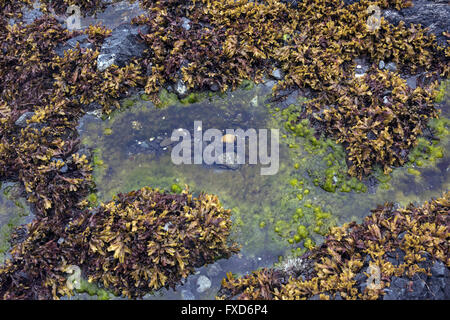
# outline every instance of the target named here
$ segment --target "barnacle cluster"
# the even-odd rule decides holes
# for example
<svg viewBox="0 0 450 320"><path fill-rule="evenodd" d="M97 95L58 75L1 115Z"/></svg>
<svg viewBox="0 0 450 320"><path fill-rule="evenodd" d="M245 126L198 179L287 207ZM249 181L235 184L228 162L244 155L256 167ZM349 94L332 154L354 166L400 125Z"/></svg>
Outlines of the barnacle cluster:
<svg viewBox="0 0 450 320"><path fill-rule="evenodd" d="M404 275L411 277L417 273L429 273L430 271L420 266L426 252L434 260L441 260L448 268L450 264L449 244L450 234L449 223L450 195L448 191L443 197L426 203L419 207L411 205L405 208L395 209L393 204L389 203L374 210L361 224L349 223L331 229L324 243L303 257L306 266L293 276L279 269L263 269L239 278L230 274L223 280L221 292L218 298L259 299L306 299L318 295L323 299L334 298L338 293L342 299L376 299L382 296L385 288L389 287L391 277ZM380 272L380 282L378 287L367 286L362 290L357 289L355 276L363 270L366 260L370 261L370 266L376 266ZM400 250L404 255L403 263L394 264L387 260L387 254L398 254Z"/></svg>

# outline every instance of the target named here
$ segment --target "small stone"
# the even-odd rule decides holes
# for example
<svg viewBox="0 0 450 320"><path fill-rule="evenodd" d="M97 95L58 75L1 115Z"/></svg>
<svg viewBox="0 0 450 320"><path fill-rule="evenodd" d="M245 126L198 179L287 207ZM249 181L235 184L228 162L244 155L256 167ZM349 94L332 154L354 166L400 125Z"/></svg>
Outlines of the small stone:
<svg viewBox="0 0 450 320"><path fill-rule="evenodd" d="M191 29L191 20L190 20L187 18L183 17L182 20L182 26L186 31L187 29L187 31Z"/></svg>
<svg viewBox="0 0 450 320"><path fill-rule="evenodd" d="M233 152L226 152L218 156L217 161L217 165L220 167L228 169L235 170L239 168L240 166L238 159L239 160L237 153Z"/></svg>
<svg viewBox="0 0 450 320"><path fill-rule="evenodd" d="M382 60L380 60L379 65L379 69L383 69L385 66L385 62Z"/></svg>
<svg viewBox="0 0 450 320"><path fill-rule="evenodd" d="M197 280L197 292L202 293L209 289L211 286L211 282L209 278L201 274Z"/></svg>
<svg viewBox="0 0 450 320"><path fill-rule="evenodd" d="M139 141L137 142L139 146L145 149L149 149L150 148L149 144L145 141Z"/></svg>
<svg viewBox="0 0 450 320"><path fill-rule="evenodd" d="M389 71L393 72L397 71L397 66L394 62L390 62L386 64L385 69L389 70Z"/></svg>
<svg viewBox="0 0 450 320"><path fill-rule="evenodd" d="M166 138L160 142L160 146L162 147L166 147L171 145L175 143L177 141L172 141L171 138Z"/></svg>
<svg viewBox="0 0 450 320"><path fill-rule="evenodd" d="M234 143L235 139L236 141L236 136L233 134L226 134L222 136L222 142L225 143Z"/></svg>
<svg viewBox="0 0 450 320"><path fill-rule="evenodd" d="M256 95L250 102L250 103L253 107L257 107L258 105L258 98Z"/></svg>
<svg viewBox="0 0 450 320"><path fill-rule="evenodd" d="M185 97L187 95L188 91L187 87L183 80L179 79L181 80L178 80L175 86L175 91L179 97Z"/></svg>
<svg viewBox="0 0 450 320"><path fill-rule="evenodd" d="M277 68L273 70L272 74L271 74L273 78L277 80L281 80L283 77L283 72L278 68Z"/></svg>
<svg viewBox="0 0 450 320"><path fill-rule="evenodd" d="M20 116L15 122L15 125L21 127L21 128L25 128L27 125L27 120L31 119L33 117L34 113L35 112L26 112Z"/></svg>
<svg viewBox="0 0 450 320"><path fill-rule="evenodd" d="M112 53L108 54L100 54L97 58L97 69L101 72L105 70L115 63L116 58L116 54Z"/></svg>
<svg viewBox="0 0 450 320"><path fill-rule="evenodd" d="M142 126L140 122L138 121L132 121L131 124L133 129L138 131L142 129Z"/></svg>
<svg viewBox="0 0 450 320"><path fill-rule="evenodd" d="M214 92L220 91L219 90L220 88L219 87L216 83L214 83L210 85L210 90Z"/></svg>

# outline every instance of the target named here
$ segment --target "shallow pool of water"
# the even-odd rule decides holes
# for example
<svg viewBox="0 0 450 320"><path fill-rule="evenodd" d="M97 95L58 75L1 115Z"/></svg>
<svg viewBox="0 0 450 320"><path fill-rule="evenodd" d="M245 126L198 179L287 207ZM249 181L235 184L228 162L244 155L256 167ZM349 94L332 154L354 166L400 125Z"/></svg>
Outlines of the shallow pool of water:
<svg viewBox="0 0 450 320"><path fill-rule="evenodd" d="M94 150L94 171L98 201L109 201L114 194L131 191L146 186L156 187L171 191L174 185L187 186L195 193L205 192L217 194L225 207L231 209L234 226L233 238L242 246L241 254L198 270L198 274L188 277L187 282L174 292L163 290L151 297L168 299L193 297L197 299L213 298L227 272L243 274L264 266L269 266L278 261L280 256L305 252L305 238L298 241L289 241L301 225L307 229L307 238L318 244L322 239L323 231L330 226L354 220L359 221L378 205L390 200L404 206L411 202L420 203L449 189L449 158L447 153L433 165L416 168L421 175L411 174L406 167L394 169L389 181L376 186L370 186L366 192L328 192L313 183L312 170L323 171L324 156L306 151L304 138L293 138L297 148L292 148L292 137L280 140L280 160L278 173L271 176L261 176L260 165L245 164L234 170L202 165L186 164L177 165L172 162L171 151L174 145L169 144L171 132L180 128L188 129L192 135L195 130L194 121L202 121L202 129L216 128L222 131L226 129L248 129L279 128L282 136L285 132L282 121L266 102L271 91L270 86L260 85L248 90L239 89L221 96L216 95L192 104L171 103L167 108L158 109L138 95L124 101L128 108L114 114L108 119L102 120L92 115L85 116L80 123L79 130L83 143ZM202 276L207 276L212 282L210 289L201 293L197 292L197 281ZM444 150L448 150L448 141L442 141ZM299 207L303 213L297 216Z"/></svg>

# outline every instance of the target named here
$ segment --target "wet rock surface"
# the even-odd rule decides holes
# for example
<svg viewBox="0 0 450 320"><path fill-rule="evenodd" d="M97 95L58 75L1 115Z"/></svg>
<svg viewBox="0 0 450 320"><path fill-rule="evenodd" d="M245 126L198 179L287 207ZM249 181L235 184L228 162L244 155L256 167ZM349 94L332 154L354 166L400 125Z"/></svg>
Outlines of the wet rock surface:
<svg viewBox="0 0 450 320"><path fill-rule="evenodd" d="M432 260L429 254L423 254L425 260L420 263L420 267L430 270L431 276L424 273L417 273L411 277L405 276L400 277L392 276L390 279L390 286L383 289L384 294L381 299L386 300L445 300L450 299L450 271L441 260ZM364 272L368 273L369 262L371 262L370 257L367 257L362 272L358 273L354 278L357 283L357 287L360 292L365 290L369 282L369 278ZM397 251L387 254L387 261L396 266L404 263L404 252L398 249Z"/></svg>
<svg viewBox="0 0 450 320"><path fill-rule="evenodd" d="M58 56L63 57L64 55L64 51L75 49L78 43L81 49L85 49L90 48L88 49L93 49L93 45L88 40L88 36L84 34L83 34L81 35L80 35L70 39L64 44L63 45L59 44L58 45L55 49L56 54L58 54Z"/></svg>
<svg viewBox="0 0 450 320"><path fill-rule="evenodd" d="M384 10L382 16L392 24L397 25L400 21L404 21L407 27L411 23L416 24L420 24L424 27L428 27L430 32L436 35L438 43L441 45L446 45L446 38L442 33L449 30L450 22L450 6L446 0L437 0L433 1L425 0L417 0L413 2L413 7L405 8L399 11L394 9Z"/></svg>
<svg viewBox="0 0 450 320"><path fill-rule="evenodd" d="M139 40L139 32L146 33L148 28L144 26L136 26L126 23L113 29L111 36L105 39L100 51L97 61L97 66L100 71L103 71L113 64L123 68L132 58L141 56L147 46Z"/></svg>

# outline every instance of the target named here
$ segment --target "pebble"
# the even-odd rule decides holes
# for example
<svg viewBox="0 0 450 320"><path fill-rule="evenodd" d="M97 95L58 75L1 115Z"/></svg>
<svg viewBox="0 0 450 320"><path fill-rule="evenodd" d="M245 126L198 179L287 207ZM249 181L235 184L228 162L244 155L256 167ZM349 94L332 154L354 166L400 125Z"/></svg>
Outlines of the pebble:
<svg viewBox="0 0 450 320"><path fill-rule="evenodd" d="M97 58L97 69L101 72L105 70L115 63L116 59L116 54L112 53L108 53L110 54L100 54Z"/></svg>
<svg viewBox="0 0 450 320"><path fill-rule="evenodd" d="M281 80L283 77L283 72L278 68L277 68L273 70L272 74L271 74L274 79Z"/></svg>
<svg viewBox="0 0 450 320"><path fill-rule="evenodd" d="M211 282L209 278L201 274L197 280L197 291L198 293L202 293L209 289L211 286Z"/></svg>
<svg viewBox="0 0 450 320"><path fill-rule="evenodd" d="M185 97L183 96L187 95L188 90L186 85L182 79L178 80L175 86L175 92L181 97Z"/></svg>
<svg viewBox="0 0 450 320"><path fill-rule="evenodd" d="M187 31L191 29L191 20L190 20L187 18L183 17L182 20L182 26L186 31L187 29Z"/></svg>
<svg viewBox="0 0 450 320"><path fill-rule="evenodd" d="M394 62L390 62L386 64L385 69L386 69L393 72L397 71L397 66Z"/></svg>
<svg viewBox="0 0 450 320"><path fill-rule="evenodd" d="M233 134L226 134L222 136L222 142L225 143L234 143L235 139L236 141L236 136Z"/></svg>
<svg viewBox="0 0 450 320"><path fill-rule="evenodd" d="M27 120L31 119L33 117L34 113L35 112L25 112L15 121L15 125L21 127L21 128L25 128L27 125Z"/></svg>
<svg viewBox="0 0 450 320"><path fill-rule="evenodd" d="M160 146L162 147L166 147L171 145L175 143L177 141L172 141L171 138L166 138L160 142Z"/></svg>

